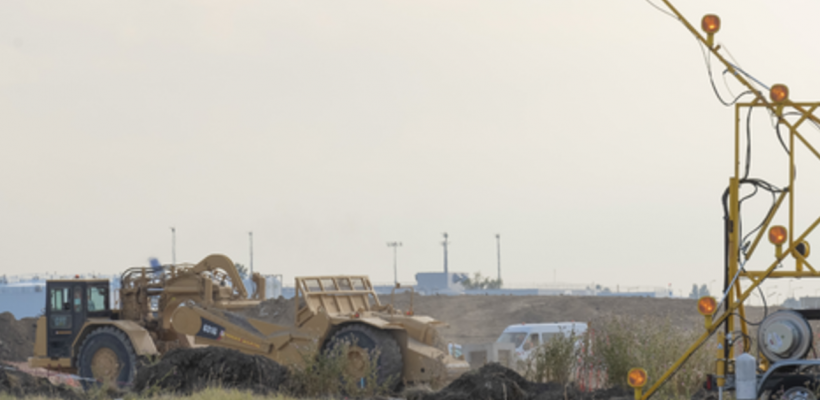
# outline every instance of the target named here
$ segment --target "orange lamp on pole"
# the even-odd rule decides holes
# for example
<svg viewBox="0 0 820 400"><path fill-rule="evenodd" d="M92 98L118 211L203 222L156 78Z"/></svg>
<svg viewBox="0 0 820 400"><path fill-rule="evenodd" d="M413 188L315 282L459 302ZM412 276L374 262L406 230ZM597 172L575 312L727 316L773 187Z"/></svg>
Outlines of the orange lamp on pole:
<svg viewBox="0 0 820 400"><path fill-rule="evenodd" d="M789 90L787 86L783 84L774 84L770 90L770 98L773 102L777 103L781 103L788 99L789 94Z"/></svg>
<svg viewBox="0 0 820 400"><path fill-rule="evenodd" d="M639 368L633 368L628 371L627 377L627 381L628 385L634 389L635 396L635 400L640 400L642 393L642 388L647 384L648 376L646 370Z"/></svg>
<svg viewBox="0 0 820 400"><path fill-rule="evenodd" d="M712 324L712 317L717 310L717 302L715 298L710 296L704 296L699 299L697 303L698 312L705 318L705 327L708 331Z"/></svg>
<svg viewBox="0 0 820 400"><path fill-rule="evenodd" d="M782 246L786 241L788 237L787 230L784 226L776 225L778 226L772 226L769 230L769 241L775 245L776 257L780 258L782 255Z"/></svg>
<svg viewBox="0 0 820 400"><path fill-rule="evenodd" d="M717 15L713 14L707 14L702 18L701 25L702 30L707 34L707 44L711 49L713 46L714 38L714 34L720 30L720 19Z"/></svg>

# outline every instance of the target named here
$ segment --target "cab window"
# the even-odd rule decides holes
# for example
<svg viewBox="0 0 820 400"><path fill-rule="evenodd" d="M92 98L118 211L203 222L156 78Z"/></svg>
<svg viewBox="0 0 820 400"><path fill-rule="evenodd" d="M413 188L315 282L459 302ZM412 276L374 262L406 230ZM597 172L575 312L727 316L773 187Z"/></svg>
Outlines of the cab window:
<svg viewBox="0 0 820 400"><path fill-rule="evenodd" d="M74 300L73 298L74 312L78 313L82 311L82 288L79 286L75 286L74 291Z"/></svg>
<svg viewBox="0 0 820 400"><path fill-rule="evenodd" d="M50 292L50 300L51 298L50 309L52 311L70 311L71 307L70 300L70 288L66 287L59 288L52 288Z"/></svg>
<svg viewBox="0 0 820 400"><path fill-rule="evenodd" d="M87 311L90 312L107 311L107 295L108 289L104 287L92 286L88 288L87 301Z"/></svg>
<svg viewBox="0 0 820 400"><path fill-rule="evenodd" d="M527 351L536 347L540 344L539 338L539 334L537 333L532 333L534 334L530 334L526 341L524 343L523 350Z"/></svg>
<svg viewBox="0 0 820 400"><path fill-rule="evenodd" d="M526 332L504 332L497 341L499 343L513 343L517 349L522 343L527 336Z"/></svg>

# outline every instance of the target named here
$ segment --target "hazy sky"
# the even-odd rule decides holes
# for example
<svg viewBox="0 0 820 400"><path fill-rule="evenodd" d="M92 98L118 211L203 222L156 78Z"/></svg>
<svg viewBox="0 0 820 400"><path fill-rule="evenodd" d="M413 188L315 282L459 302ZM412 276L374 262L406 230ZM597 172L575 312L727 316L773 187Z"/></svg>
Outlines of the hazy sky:
<svg viewBox="0 0 820 400"><path fill-rule="evenodd" d="M722 212L719 200L732 172L733 112L714 97L699 46L682 25L640 0L382 1L268 1L58 2L2 1L0 13L0 273L99 271L112 274L155 257L171 262L171 226L177 227L177 260L195 262L211 253L224 253L237 262L248 263L248 231L254 231L256 271L283 274L289 283L294 275L368 273L377 282L392 282L392 253L387 241L399 241L399 280L411 283L416 272L442 270L442 231L450 233L450 269L457 272L496 274L495 233L501 233L503 278L509 283L552 282L666 286L688 291L692 284L722 279ZM719 13L724 24L717 39L743 67L765 83L787 82L793 99L820 100L816 38L820 36L817 1L686 0L678 6L696 25L704 13ZM767 118L761 112L759 134L778 152ZM810 282L799 283L803 293L815 290ZM783 174L766 177L783 187Z"/></svg>

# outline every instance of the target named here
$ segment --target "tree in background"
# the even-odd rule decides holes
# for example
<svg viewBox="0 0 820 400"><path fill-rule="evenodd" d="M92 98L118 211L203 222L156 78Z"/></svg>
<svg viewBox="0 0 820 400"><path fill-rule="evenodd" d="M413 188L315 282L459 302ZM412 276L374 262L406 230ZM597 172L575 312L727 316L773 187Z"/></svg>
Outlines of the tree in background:
<svg viewBox="0 0 820 400"><path fill-rule="evenodd" d="M698 284L693 284L693 286L692 290L689 295L689 298L694 299L698 299L702 297L708 296L711 294L710 293L706 284L702 284L699 289L697 285Z"/></svg>
<svg viewBox="0 0 820 400"><path fill-rule="evenodd" d="M463 286L467 289L499 289L502 287L503 281L499 279L492 279L488 277L482 277L481 272L476 272L472 278L468 278L461 282Z"/></svg>

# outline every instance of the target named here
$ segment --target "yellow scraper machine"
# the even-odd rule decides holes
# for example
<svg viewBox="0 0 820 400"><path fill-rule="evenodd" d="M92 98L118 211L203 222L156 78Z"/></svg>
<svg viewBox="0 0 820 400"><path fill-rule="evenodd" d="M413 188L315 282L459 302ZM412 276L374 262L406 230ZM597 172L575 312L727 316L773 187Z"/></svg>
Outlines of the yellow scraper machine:
<svg viewBox="0 0 820 400"><path fill-rule="evenodd" d="M705 297L698 300L698 312L704 316L705 331L659 379L644 391L649 379L645 370L636 368L628 372L628 384L635 389L635 399L648 399L700 348L711 338L715 337L715 369L704 385L707 398L723 398L727 392L734 392L733 397L740 400L767 398L815 400L820 378L817 372L820 360L806 358L813 345L811 326L808 321L820 319L820 310L782 310L766 315L757 328L757 340L751 340L748 321L745 314L744 303L755 291L761 291L761 285L766 279L819 277L820 273L808 261L810 249L808 239L820 222L808 209L811 203L800 203L800 220L795 202L797 190L797 157L820 160L820 154L801 129L807 126L820 127L820 120L815 114L820 102L797 102L790 100L788 88L782 84L767 86L728 60L713 38L720 28L720 18L715 15L707 15L701 20L702 36L668 0L662 0L671 15L680 21L706 50L707 66L711 69L709 58L715 58L725 69L725 74L733 76L743 87L744 92L732 101L721 100L725 105L734 107L735 130L734 173L723 196L725 219L725 250L724 289L719 298ZM783 150L783 159L788 163L778 172L789 177L785 186L779 187L762 179L750 177L752 130L749 122L755 110L766 112L772 119L776 136ZM757 215L742 209L743 203L756 194L771 195L771 205ZM805 181L812 173L805 167L800 175ZM753 220L748 224L741 224L743 216ZM772 247L761 244L765 235ZM756 357L752 355L752 343L756 343ZM817 186L815 181L806 185ZM720 96L712 81L716 94Z"/></svg>
<svg viewBox="0 0 820 400"><path fill-rule="evenodd" d="M140 360L162 355L173 349L207 345L231 348L245 353L265 356L285 365L301 364L313 346L322 351L347 349L347 375L355 379L365 378L370 361L376 363L378 385L396 385L403 382L436 385L446 383L470 368L465 361L456 359L438 347L437 328L446 324L429 317L415 314L411 308L403 312L388 304L382 305L367 276L337 276L296 278L295 326L281 326L246 317L231 311L258 305L264 296L265 280L258 273L253 276L256 288L250 299L234 263L225 255L213 254L194 265L188 264L131 268L122 273L119 310L110 305L109 280L97 279L52 280L47 282L45 314L38 320L34 356L29 359L30 366L78 374L86 388L100 383L124 387L133 383Z"/></svg>

